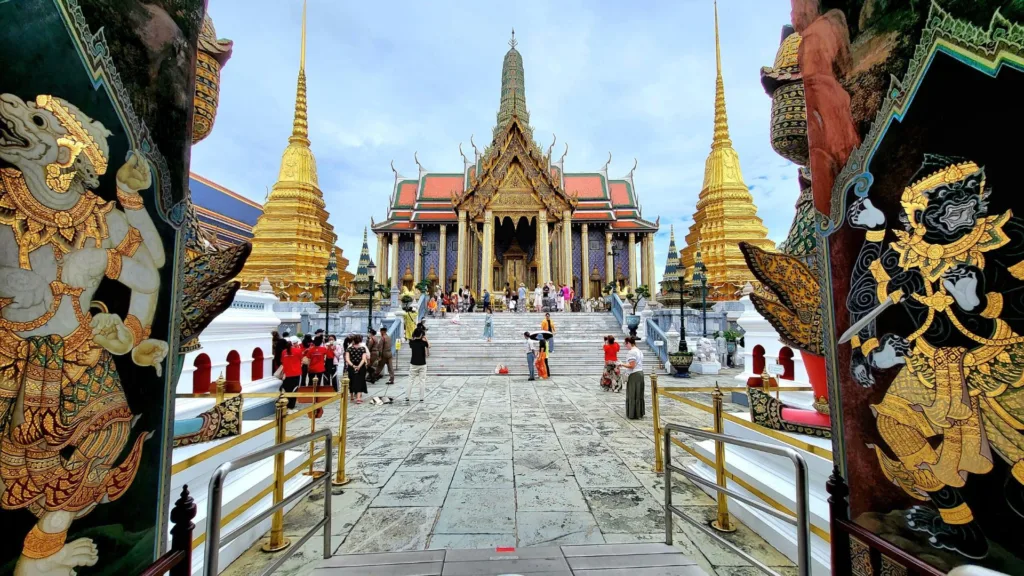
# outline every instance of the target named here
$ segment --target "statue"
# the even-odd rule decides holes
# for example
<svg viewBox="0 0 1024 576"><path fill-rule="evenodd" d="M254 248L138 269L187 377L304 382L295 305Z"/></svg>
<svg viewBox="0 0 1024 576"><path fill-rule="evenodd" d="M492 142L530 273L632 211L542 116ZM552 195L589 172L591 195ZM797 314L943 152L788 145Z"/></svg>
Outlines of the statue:
<svg viewBox="0 0 1024 576"><path fill-rule="evenodd" d="M718 350L714 341L708 338L703 337L698 339L697 343L696 360L699 362L717 362L718 358Z"/></svg>
<svg viewBox="0 0 1024 576"><path fill-rule="evenodd" d="M0 139L0 158L14 166L0 169L0 245L11 248L0 253L0 443L0 474L4 483L0 503L5 510L26 509L39 519L26 538L15 574L50 574L58 565L65 575L76 567L96 563L96 549L88 537L65 543L70 524L100 505L120 498L133 483L148 434L138 435L133 445L124 452L136 417L128 406L113 356L123 356L161 376L168 349L166 341L149 338L160 286L159 269L165 265L164 246L138 192L152 187L151 165L137 150L116 171L118 207L93 193L109 166L108 129L65 99L43 94L27 102L11 93L0 95L0 124L7 123ZM124 319L108 311L107 303L93 299L104 277L121 284L130 291L129 313Z"/></svg>

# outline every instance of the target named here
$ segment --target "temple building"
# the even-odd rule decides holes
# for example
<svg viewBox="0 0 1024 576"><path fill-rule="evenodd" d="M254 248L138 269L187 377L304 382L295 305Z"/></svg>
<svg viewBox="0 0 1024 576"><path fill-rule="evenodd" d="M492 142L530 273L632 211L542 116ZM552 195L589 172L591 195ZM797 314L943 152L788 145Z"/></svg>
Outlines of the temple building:
<svg viewBox="0 0 1024 576"><path fill-rule="evenodd" d="M608 162L594 173L565 173L564 168L565 152L558 160L553 159L554 140L545 154L535 142L526 103L523 61L513 34L502 68L500 105L491 143L481 152L471 138L472 158L462 155L462 171L441 173L426 170L416 158L418 172L413 178L396 173L386 219L371 226L377 237L377 281L412 286L424 279L447 287L470 286L475 293L523 284L530 289L545 281L571 285L581 297L599 297L605 285L614 282L621 288L645 285L656 290L653 240L659 224L643 218L633 179L636 164L624 178L609 179Z"/></svg>
<svg viewBox="0 0 1024 576"><path fill-rule="evenodd" d="M706 161L704 178L692 224L685 238L686 246L681 252L680 263L686 269L686 279L692 276L697 251L701 249L707 272L709 290L716 296L708 299L734 299L734 294L748 282L757 282L748 268L738 245L742 240L765 250L773 250L776 244L767 238L767 229L757 215L757 209L742 176L738 155L732 145L729 133L721 64L717 4L715 10L716 76L714 127L711 151Z"/></svg>
<svg viewBox="0 0 1024 576"><path fill-rule="evenodd" d="M278 179L272 187L260 217L253 228L252 251L238 279L246 289L256 290L264 279L268 280L279 297L291 300L322 300L325 271L331 251L335 251L341 269L341 251L335 246L337 237L328 219L322 192L318 184L315 158L310 146L308 134L305 64L305 5L303 13L299 71L292 133L282 156Z"/></svg>

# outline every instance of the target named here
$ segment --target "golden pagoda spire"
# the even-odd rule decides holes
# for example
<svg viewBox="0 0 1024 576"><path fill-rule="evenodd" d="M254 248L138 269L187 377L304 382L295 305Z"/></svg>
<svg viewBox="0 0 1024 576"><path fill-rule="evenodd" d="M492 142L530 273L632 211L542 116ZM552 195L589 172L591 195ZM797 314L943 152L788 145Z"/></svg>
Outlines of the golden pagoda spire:
<svg viewBox="0 0 1024 576"><path fill-rule="evenodd" d="M258 284L265 276L274 284L282 282L288 283L290 296L295 299L302 290L297 286L309 284L314 299L321 298L325 267L335 247L337 237L329 223L322 192L319 188L315 160L308 136L307 99L305 70L306 36L306 2L303 1L299 68L292 131L282 157L278 177L263 207L263 212L253 229L252 252L239 278L244 285ZM339 276L348 276L339 263ZM342 256L338 261L347 264Z"/></svg>
<svg viewBox="0 0 1024 576"><path fill-rule="evenodd" d="M714 126L711 150L706 161L703 185L698 198L694 220L685 239L687 245L679 257L688 279L692 276L698 253L703 256L708 286L723 287L722 294L731 294L746 283L755 279L748 269L738 245L742 240L767 250L774 250L774 242L767 239L767 230L759 217L751 195L743 180L739 159L729 135L721 57L721 45L718 22L717 1L714 10L716 65Z"/></svg>
<svg viewBox="0 0 1024 576"><path fill-rule="evenodd" d="M715 28L716 72L715 110L712 149L727 147L731 149L732 143L729 134L725 98L724 84L722 74L717 4L715 0L714 6Z"/></svg>

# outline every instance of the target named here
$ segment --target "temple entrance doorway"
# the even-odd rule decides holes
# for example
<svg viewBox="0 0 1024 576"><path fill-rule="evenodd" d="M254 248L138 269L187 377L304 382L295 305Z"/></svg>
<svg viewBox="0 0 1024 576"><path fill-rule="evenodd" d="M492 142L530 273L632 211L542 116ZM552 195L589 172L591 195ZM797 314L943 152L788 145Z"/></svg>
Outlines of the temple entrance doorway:
<svg viewBox="0 0 1024 576"><path fill-rule="evenodd" d="M534 219L522 216L515 219L509 216L498 216L495 221L493 287L496 292L503 292L507 283L515 291L521 282L531 291L537 284L537 273L539 266L536 256L536 245L537 229Z"/></svg>

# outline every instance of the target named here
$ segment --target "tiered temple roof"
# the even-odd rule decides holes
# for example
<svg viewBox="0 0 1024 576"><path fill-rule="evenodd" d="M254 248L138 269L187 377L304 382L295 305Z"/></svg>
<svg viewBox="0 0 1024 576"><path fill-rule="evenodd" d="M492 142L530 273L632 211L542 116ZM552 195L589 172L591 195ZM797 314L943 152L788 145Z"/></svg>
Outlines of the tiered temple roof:
<svg viewBox="0 0 1024 576"><path fill-rule="evenodd" d="M706 161L704 180L697 204L694 220L685 239L687 245L683 250L680 259L688 278L692 275L698 243L702 245L704 262L707 268L708 286L725 289L721 292L729 297L747 282L757 281L747 267L738 245L742 240L763 249L774 250L775 244L767 238L767 229L759 218L751 195L743 180L738 156L730 140L721 65L717 4L715 8L716 82L714 132L710 153Z"/></svg>
<svg viewBox="0 0 1024 576"><path fill-rule="evenodd" d="M471 136L472 158L467 158L460 144L463 166L462 172L433 172L424 168L414 154L418 172L415 176L403 176L392 166L395 177L386 220L372 225L374 232L398 232L415 230L424 224L457 223L457 217L452 201L469 189L484 169L483 161L491 149L480 151ZM568 147L557 161L552 155L556 142L552 141L543 157L553 180L567 196L578 201L573 213L573 222L606 223L615 231L651 231L657 229L657 224L642 218L640 204L634 187L633 176L636 166L623 178L609 179L608 169L611 159L598 171L567 174L563 169ZM493 132L497 139L514 117L532 138L526 105L523 61L514 36L503 61L501 102Z"/></svg>

